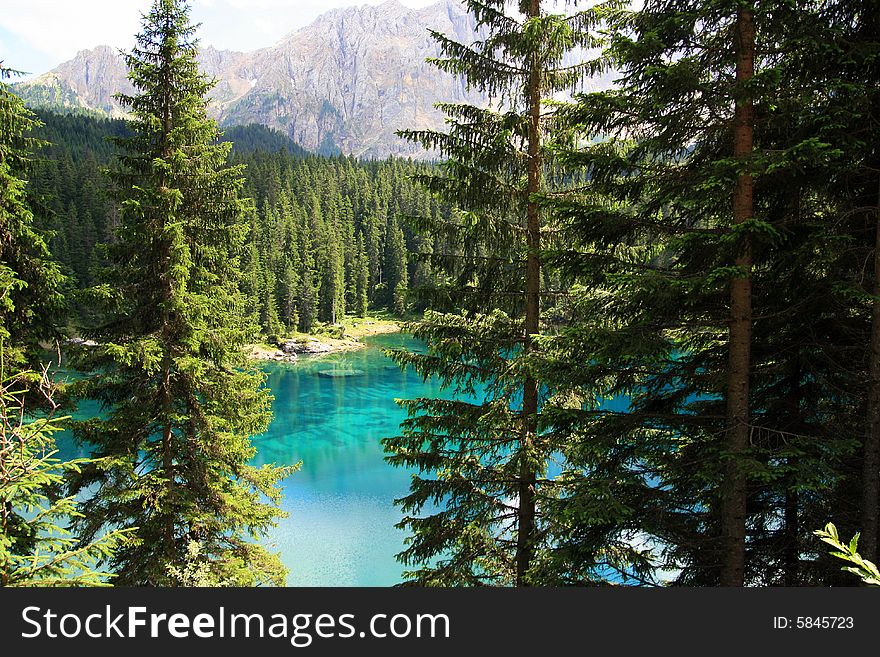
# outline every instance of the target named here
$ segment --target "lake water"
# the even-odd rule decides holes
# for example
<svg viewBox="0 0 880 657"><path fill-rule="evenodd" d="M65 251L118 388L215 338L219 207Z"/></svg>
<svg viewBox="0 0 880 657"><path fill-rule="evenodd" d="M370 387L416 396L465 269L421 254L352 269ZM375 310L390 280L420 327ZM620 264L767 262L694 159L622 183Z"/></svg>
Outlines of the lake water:
<svg viewBox="0 0 880 657"><path fill-rule="evenodd" d="M380 350L385 347L412 346L416 342L401 333L367 337L368 349L302 359L296 364L266 364L267 382L275 397L275 418L267 433L254 439L258 463L292 464L302 460L302 469L285 481L282 507L290 516L281 521L268 540L272 548L279 551L290 572L287 583L292 586L387 586L400 582L403 569L394 556L404 548L404 533L394 527L402 515L392 501L408 492L410 473L386 464L380 439L395 435L406 414L393 400L439 394L437 382L424 382L412 372L402 372ZM358 371L357 376L326 376L327 371Z"/></svg>
<svg viewBox="0 0 880 657"><path fill-rule="evenodd" d="M301 358L296 364L266 364L267 384L273 392L275 417L267 433L252 439L257 449L255 465L272 462L282 466L302 461L302 468L283 482L282 509L288 513L263 543L280 554L289 571L289 586L389 586L400 582L403 569L394 556L404 548L405 534L394 527L402 515L392 501L408 492L411 473L385 463L381 438L396 435L407 413L395 403L394 399L440 395L439 385L433 381L424 382L411 371L402 372L381 350L401 346L416 347L416 341L402 333L366 337L367 348L356 351ZM58 436L59 456L64 459L88 455L64 434ZM84 402L77 411L77 417L92 417L100 412L97 402ZM357 376L326 376L331 372L356 371Z"/></svg>

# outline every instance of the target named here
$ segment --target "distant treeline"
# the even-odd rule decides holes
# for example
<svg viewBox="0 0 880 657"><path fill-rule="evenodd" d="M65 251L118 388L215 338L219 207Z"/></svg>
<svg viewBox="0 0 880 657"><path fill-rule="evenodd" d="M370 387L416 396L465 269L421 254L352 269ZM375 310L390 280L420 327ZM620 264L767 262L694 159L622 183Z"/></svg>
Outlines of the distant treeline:
<svg viewBox="0 0 880 657"><path fill-rule="evenodd" d="M233 163L245 165L246 189L254 204L242 260L243 286L250 312L258 321L265 338L272 340L292 330L310 331L316 322L337 322L346 312L365 315L369 308L406 311L409 291L428 283L427 268L407 253L432 252L436 245L413 235L402 219L410 214L438 218L449 212L423 188L409 179L415 174L424 173L431 165L399 159L364 162L345 156L324 157L310 154L280 133L259 125L229 127L222 139L233 142ZM112 138L127 136L125 121L39 111L39 137L48 143L39 152L29 185L34 204L42 210L37 213L37 228L50 232L50 249L78 289L91 286L102 263L101 244L114 242L118 218L108 179L102 172L118 152Z"/></svg>

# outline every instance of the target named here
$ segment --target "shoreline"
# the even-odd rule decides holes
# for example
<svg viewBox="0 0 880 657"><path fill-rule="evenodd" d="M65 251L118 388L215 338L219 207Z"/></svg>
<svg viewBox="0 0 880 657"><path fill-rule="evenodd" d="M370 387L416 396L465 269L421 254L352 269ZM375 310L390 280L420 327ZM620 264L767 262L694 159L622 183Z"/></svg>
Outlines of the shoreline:
<svg viewBox="0 0 880 657"><path fill-rule="evenodd" d="M247 345L245 349L248 359L255 361L295 364L300 358L316 358L326 355L364 349L367 345L360 339L374 335L397 333L402 330L399 322L386 320L358 319L345 326L340 339L323 334L299 334L293 338L284 341L284 343L297 343L302 351L285 351L281 345L255 344Z"/></svg>

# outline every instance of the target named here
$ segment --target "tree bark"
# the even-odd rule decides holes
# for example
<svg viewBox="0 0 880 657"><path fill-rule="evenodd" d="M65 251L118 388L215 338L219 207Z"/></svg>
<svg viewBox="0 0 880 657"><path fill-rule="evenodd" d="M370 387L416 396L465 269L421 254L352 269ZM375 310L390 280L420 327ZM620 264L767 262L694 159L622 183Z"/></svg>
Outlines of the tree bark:
<svg viewBox="0 0 880 657"><path fill-rule="evenodd" d="M729 359L728 365L726 426L725 445L728 458L722 487L721 528L723 547L720 582L722 586L742 586L744 582L747 485L740 458L749 446L749 387L752 329L752 300L751 279L752 257L750 240L746 237L742 241L735 262L741 273L732 280L730 290ZM755 44L755 28L753 11L742 7L737 13L736 34L736 78L741 95L735 100L734 135L734 157L744 164L752 153L753 145L754 110L752 100L740 89L754 74ZM742 171L737 178L733 199L733 223L738 226L753 216L753 177L748 171Z"/></svg>
<svg viewBox="0 0 880 657"><path fill-rule="evenodd" d="M527 192L530 198L527 202L527 246L526 295L524 326L524 352L531 351L533 344L531 336L539 332L541 263L539 258L540 240L540 217L537 203L531 200L531 195L538 193L541 187L541 93L542 79L539 59L535 57L532 62L528 85L528 105L530 114L528 140L528 177ZM539 390L538 382L531 375L524 380L522 409L523 425L520 449L520 459L518 494L518 525L516 559L516 586L528 586L528 571L534 558L536 526L536 477L534 453L537 436L537 421ZM540 16L540 0L530 0L527 18Z"/></svg>
<svg viewBox="0 0 880 657"><path fill-rule="evenodd" d="M2 522L0 522L0 532L7 536L8 528L8 519L12 512L10 501L2 503ZM9 560L7 557L0 565L0 586L4 587L8 586L10 577L10 565ZM4 476L4 481L1 482L5 486L7 483Z"/></svg>
<svg viewBox="0 0 880 657"><path fill-rule="evenodd" d="M880 522L878 507L880 503L880 301L875 300L873 304L871 333L869 349L866 433L863 456L863 472L862 485L860 555L876 564L878 555L878 526ZM877 215L875 221L874 275L873 294L880 298L880 186L878 186L877 201Z"/></svg>
<svg viewBox="0 0 880 657"><path fill-rule="evenodd" d="M785 587L797 586L800 582L800 551L799 547L800 515L800 498L797 486L799 478L798 474L798 456L792 455L785 460L791 474L786 479L786 483L783 512L784 516L783 552L782 559L783 572L782 583ZM786 403L788 419L785 429L799 434L808 435L808 427L802 415L802 408L804 404L801 382L803 376L800 358L798 354L788 375L789 383Z"/></svg>
<svg viewBox="0 0 880 657"><path fill-rule="evenodd" d="M783 556L783 585L787 587L799 585L799 558L798 539L799 525L798 492L796 488L790 487L785 493L784 512L784 538L785 542Z"/></svg>

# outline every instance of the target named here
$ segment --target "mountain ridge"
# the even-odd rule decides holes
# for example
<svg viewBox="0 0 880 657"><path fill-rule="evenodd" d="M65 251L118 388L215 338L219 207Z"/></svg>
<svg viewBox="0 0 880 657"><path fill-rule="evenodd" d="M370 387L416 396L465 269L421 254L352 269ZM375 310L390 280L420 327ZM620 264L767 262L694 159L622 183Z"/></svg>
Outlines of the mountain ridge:
<svg viewBox="0 0 880 657"><path fill-rule="evenodd" d="M202 72L218 80L210 95L209 114L223 127L256 123L278 130L307 150L378 159L390 155L427 157L423 150L395 136L399 129L441 129L444 118L434 102L461 102L487 106L489 98L424 61L439 54L438 46L427 30L435 30L468 44L480 36L474 19L457 0L444 0L420 9L411 9L394 0L376 6L366 5L333 9L317 17L311 24L287 34L273 45L248 52L217 49L211 46L200 48L198 58ZM15 84L16 90L30 106L102 113L117 118L125 115L113 93L133 93L122 55L107 45L80 51L72 59L35 78Z"/></svg>

